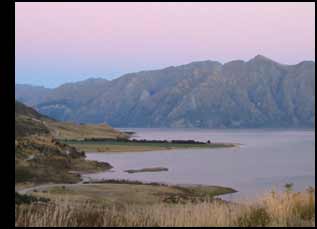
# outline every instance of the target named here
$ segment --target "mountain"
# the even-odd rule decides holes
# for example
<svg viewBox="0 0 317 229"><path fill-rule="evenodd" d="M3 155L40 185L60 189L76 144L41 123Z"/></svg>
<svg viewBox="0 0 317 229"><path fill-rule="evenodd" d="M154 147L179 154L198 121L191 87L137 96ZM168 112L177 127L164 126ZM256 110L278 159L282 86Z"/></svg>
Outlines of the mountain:
<svg viewBox="0 0 317 229"><path fill-rule="evenodd" d="M63 85L50 91L44 99L35 105L36 109L40 112L56 119L87 123L99 123L106 122L115 127L190 127L223 128L292 127L315 127L315 61L304 61L295 65L284 65L261 55L257 56L248 61L237 60L222 64L216 61L201 61L179 66L173 66L159 70L145 71L127 74L112 81L100 79L93 83L88 81Z"/></svg>
<svg viewBox="0 0 317 229"><path fill-rule="evenodd" d="M15 87L15 97L17 100L30 106L33 106L42 102L47 94L53 89L46 88L41 86L34 86L23 84L16 84Z"/></svg>

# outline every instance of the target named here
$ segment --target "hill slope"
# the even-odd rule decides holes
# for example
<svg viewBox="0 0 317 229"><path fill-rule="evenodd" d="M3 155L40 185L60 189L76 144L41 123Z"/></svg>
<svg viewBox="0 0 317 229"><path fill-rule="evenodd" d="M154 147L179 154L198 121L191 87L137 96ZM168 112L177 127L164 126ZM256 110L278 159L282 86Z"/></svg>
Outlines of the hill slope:
<svg viewBox="0 0 317 229"><path fill-rule="evenodd" d="M40 114L33 109L17 101L15 101L15 138L29 136L29 135L38 134L42 135L43 134L50 134L49 130L46 125L44 125L42 120L48 120L50 119Z"/></svg>
<svg viewBox="0 0 317 229"><path fill-rule="evenodd" d="M36 103L36 108L42 113L60 120L69 120L77 122L99 123L106 122L112 126L121 127L198 127L221 128L227 127L231 128L262 127L315 127L315 63L311 61L305 61L295 65L283 65L263 56L259 55L246 62L239 60L229 62L224 64L214 61L195 62L175 67L170 67L160 70L149 71L127 74L117 79L110 81L99 79L97 83L84 82L63 85L51 91L42 102Z"/></svg>
<svg viewBox="0 0 317 229"><path fill-rule="evenodd" d="M116 130L105 124L97 125L93 125L83 124L79 125L74 123L68 122L60 122L43 115L39 113L32 108L26 106L16 100L15 105L15 137L21 137L28 136L34 134L48 134L52 135L55 139L73 139L96 138L107 138L111 139L124 138L128 138L128 135Z"/></svg>
<svg viewBox="0 0 317 229"><path fill-rule="evenodd" d="M76 128L76 124L69 124L65 127L63 124L40 114L33 109L17 101L15 103L15 179L16 183L28 181L36 183L55 182L79 182L80 176L76 174L69 171L83 171L88 172L93 171L95 172L111 168L110 164L85 160L85 153L77 150L73 147L59 142L54 135L54 132L64 129L69 132L75 131L80 131L80 128ZM109 127L103 127L103 133L110 133L121 134ZM87 130L85 136L93 136L91 130ZM59 134L64 138L64 134ZM76 136L74 133L72 136Z"/></svg>

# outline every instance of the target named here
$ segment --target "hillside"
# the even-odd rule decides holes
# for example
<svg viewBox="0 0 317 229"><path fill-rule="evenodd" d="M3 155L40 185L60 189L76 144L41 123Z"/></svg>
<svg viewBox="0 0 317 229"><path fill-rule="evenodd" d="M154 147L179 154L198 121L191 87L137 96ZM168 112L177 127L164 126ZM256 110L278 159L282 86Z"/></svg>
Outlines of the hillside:
<svg viewBox="0 0 317 229"><path fill-rule="evenodd" d="M48 134L52 135L55 139L73 139L96 138L108 138L112 139L123 138L127 138L128 135L112 128L106 124L95 125L81 124L77 124L69 122L60 122L43 115L39 113L32 108L28 107L17 101L15 103L15 136L18 137L28 136L32 134Z"/></svg>
<svg viewBox="0 0 317 229"><path fill-rule="evenodd" d="M42 120L48 120L50 119L40 114L33 109L24 105L21 103L17 101L15 101L15 138L23 137L35 134L49 134L49 129L44 125Z"/></svg>
<svg viewBox="0 0 317 229"><path fill-rule="evenodd" d="M286 65L278 63L266 57L259 55L246 62L241 60L232 61L224 64L214 61L193 62L189 64L157 70L127 74L112 81L98 79L63 85L50 91L43 100L34 105L39 112L63 121L73 121L79 123L108 123L112 126L119 127L190 127L223 128L292 127L306 127L310 128L315 126L315 63L311 61L304 61L295 65Z"/></svg>
<svg viewBox="0 0 317 229"><path fill-rule="evenodd" d="M100 171L111 168L110 164L85 160L85 153L63 143L57 140L55 132L61 133L57 137L67 138L67 133L74 137L78 136L74 132L78 131L85 136L97 136L102 133L109 134L114 137L121 134L108 126L101 127L102 131L97 132L91 127L85 133L81 130L85 127L76 128L76 124L69 124L65 125L40 114L33 109L22 104L22 103L15 101L15 183L27 182L42 183L50 182L61 183L59 182L73 183L77 182L81 179L77 172L93 172Z"/></svg>

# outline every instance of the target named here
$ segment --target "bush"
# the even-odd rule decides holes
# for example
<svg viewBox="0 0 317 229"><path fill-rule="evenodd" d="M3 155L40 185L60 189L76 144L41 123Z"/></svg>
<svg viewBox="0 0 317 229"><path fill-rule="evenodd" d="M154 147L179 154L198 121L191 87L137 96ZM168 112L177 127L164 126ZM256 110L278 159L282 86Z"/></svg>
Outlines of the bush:
<svg viewBox="0 0 317 229"><path fill-rule="evenodd" d="M15 182L18 183L16 182L21 182L30 181L33 177L34 176L30 171L28 168L20 166L16 166L15 171Z"/></svg>
<svg viewBox="0 0 317 229"><path fill-rule="evenodd" d="M40 197L36 197L28 195L23 195L16 192L15 193L15 203L16 205L25 204L37 203L40 202L45 203L49 202L49 199L48 198Z"/></svg>

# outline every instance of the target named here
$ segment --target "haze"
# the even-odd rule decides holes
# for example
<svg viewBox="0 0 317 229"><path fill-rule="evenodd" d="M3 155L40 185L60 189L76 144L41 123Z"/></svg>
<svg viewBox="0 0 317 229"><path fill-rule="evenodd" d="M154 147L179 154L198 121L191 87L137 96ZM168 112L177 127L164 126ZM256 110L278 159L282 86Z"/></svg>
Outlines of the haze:
<svg viewBox="0 0 317 229"><path fill-rule="evenodd" d="M258 54L264 55L285 64L295 64L304 60L315 60L315 3L87 3L26 3L18 2L16 6L15 38L16 48L15 54L16 60L16 83L24 83L49 87L55 87L63 83L82 80L92 77L100 77L110 79L118 77L125 73L144 70L157 69L173 65L185 64L190 62L209 59L224 62L236 59L248 60Z"/></svg>

